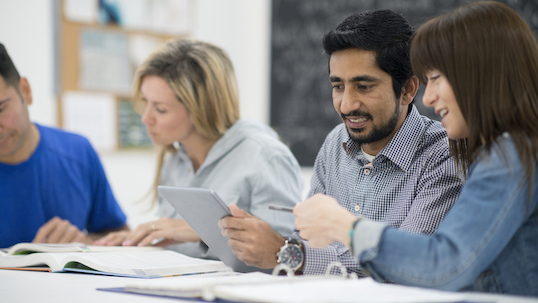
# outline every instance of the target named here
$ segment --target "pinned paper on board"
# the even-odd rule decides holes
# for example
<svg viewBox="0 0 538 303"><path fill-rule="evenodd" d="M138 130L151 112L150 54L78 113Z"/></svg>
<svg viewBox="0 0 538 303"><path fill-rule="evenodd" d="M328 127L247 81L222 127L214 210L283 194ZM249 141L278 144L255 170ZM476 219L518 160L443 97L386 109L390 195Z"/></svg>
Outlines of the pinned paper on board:
<svg viewBox="0 0 538 303"><path fill-rule="evenodd" d="M109 151L117 149L117 129L116 106L116 101L114 96L110 94L81 92L70 91L63 94L62 99L62 105L64 121L63 122L63 128L69 131L80 134L88 138L94 148L99 151Z"/></svg>
<svg viewBox="0 0 538 303"><path fill-rule="evenodd" d="M69 21L83 23L92 23L97 21L99 2L98 0L64 0L64 12L65 18Z"/></svg>
<svg viewBox="0 0 538 303"><path fill-rule="evenodd" d="M192 23L191 16L193 15L191 10L192 8L191 0L104 0L99 2L99 16L98 21L102 24L112 24L120 26L127 29L140 30L175 35L183 35L187 34L191 31Z"/></svg>
<svg viewBox="0 0 538 303"><path fill-rule="evenodd" d="M147 132L146 126L142 123L140 115L134 111L132 104L130 99L120 99L118 103L118 112L119 142L120 148L130 148L134 147L139 148L152 148L153 144L151 138Z"/></svg>
<svg viewBox="0 0 538 303"><path fill-rule="evenodd" d="M116 92L114 93L130 94L133 74L132 67L129 60L128 53L128 37L124 34L92 29L86 29L81 32L79 66L79 87L83 89Z"/></svg>

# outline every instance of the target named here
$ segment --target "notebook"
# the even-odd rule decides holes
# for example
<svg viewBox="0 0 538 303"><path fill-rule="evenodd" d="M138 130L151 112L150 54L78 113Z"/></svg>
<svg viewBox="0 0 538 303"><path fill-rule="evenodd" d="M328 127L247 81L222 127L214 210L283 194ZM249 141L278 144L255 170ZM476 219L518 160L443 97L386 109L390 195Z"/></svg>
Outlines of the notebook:
<svg viewBox="0 0 538 303"><path fill-rule="evenodd" d="M200 237L204 243L208 246L223 263L235 271L244 273L249 272L258 271L270 273L272 269L263 269L256 267L247 265L236 257L233 253L232 249L228 246L228 238L222 235L218 222L221 218L231 215L226 204L221 200L213 190L201 188L186 188L163 186L158 186L158 191L161 196L166 199Z"/></svg>

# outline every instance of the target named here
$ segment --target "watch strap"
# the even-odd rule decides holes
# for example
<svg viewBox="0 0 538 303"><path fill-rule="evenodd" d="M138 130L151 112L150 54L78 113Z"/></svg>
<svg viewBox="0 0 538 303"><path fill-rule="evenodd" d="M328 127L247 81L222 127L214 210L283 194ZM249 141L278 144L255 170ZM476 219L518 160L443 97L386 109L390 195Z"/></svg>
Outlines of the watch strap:
<svg viewBox="0 0 538 303"><path fill-rule="evenodd" d="M300 245L299 241L295 238L291 237L287 237L284 239L288 242L286 243Z"/></svg>

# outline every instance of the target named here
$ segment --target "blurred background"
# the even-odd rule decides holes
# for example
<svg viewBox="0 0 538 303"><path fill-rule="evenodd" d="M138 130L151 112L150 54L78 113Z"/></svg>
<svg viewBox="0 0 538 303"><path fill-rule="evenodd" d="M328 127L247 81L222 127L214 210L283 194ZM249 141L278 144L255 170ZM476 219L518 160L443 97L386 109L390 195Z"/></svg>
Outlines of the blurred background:
<svg viewBox="0 0 538 303"><path fill-rule="evenodd" d="M116 197L129 217L129 225L134 228L140 223L154 218L149 197L145 197L153 181L157 156L139 116L133 112L130 101L133 72L154 47L168 39L190 37L211 42L226 50L234 64L239 83L242 117L254 119L270 124L290 147L302 166L306 185L304 197L308 191L314 158L326 135L340 121L332 105L330 84L327 78L327 61L321 45L321 37L349 15L364 10L391 9L401 13L416 27L433 16L468 2L464 0L15 0L0 0L0 40L6 47L21 75L29 78L35 102L30 106L30 116L34 122L49 126L56 126L87 136L99 154ZM536 34L538 26L538 0L502 0L521 14ZM414 102L422 113L435 119L421 104L422 89Z"/></svg>
<svg viewBox="0 0 538 303"><path fill-rule="evenodd" d="M33 121L44 125L61 127L88 137L99 154L116 197L127 214L131 228L154 217L152 211L147 212L150 199L144 196L150 189L154 176L157 155L138 115L132 111L130 100L131 84L134 70L156 45L170 38L191 37L212 42L226 50L234 63L240 86L242 116L269 123L269 46L271 1L265 0L163 0L147 1L143 0L113 1L83 0L0 0L0 40L6 47L21 75L28 78L33 91L34 102L30 107L30 116Z"/></svg>

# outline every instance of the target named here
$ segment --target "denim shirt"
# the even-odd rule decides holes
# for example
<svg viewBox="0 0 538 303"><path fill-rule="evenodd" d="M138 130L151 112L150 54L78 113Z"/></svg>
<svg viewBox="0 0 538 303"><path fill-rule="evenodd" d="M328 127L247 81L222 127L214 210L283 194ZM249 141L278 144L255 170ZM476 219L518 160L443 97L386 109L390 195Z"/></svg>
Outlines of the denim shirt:
<svg viewBox="0 0 538 303"><path fill-rule="evenodd" d="M355 228L353 240L354 255L362 266L376 279L386 279L402 284L435 288L447 290L468 290L523 295L538 296L538 217L537 212L538 190L538 166L534 170L531 200L528 199L529 180L512 139L507 133L497 139L490 152L482 151L470 167L467 181L462 190L458 200L446 216L435 234L427 236L402 232L377 222L362 220Z"/></svg>

